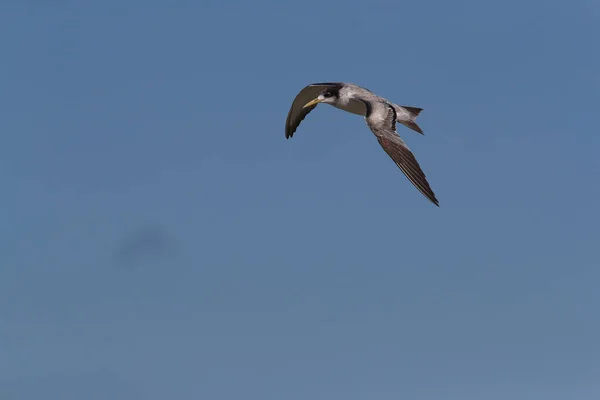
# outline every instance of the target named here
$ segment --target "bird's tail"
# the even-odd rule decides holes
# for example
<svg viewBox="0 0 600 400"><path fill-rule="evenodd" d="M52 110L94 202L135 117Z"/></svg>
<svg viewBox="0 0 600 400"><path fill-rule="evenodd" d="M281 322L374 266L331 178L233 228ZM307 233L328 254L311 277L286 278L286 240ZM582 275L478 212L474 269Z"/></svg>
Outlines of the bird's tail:
<svg viewBox="0 0 600 400"><path fill-rule="evenodd" d="M405 112L399 113L397 112L398 118L398 122L415 131L419 133L424 135L424 133L415 120L420 113L423 109L421 108L405 106L397 106Z"/></svg>

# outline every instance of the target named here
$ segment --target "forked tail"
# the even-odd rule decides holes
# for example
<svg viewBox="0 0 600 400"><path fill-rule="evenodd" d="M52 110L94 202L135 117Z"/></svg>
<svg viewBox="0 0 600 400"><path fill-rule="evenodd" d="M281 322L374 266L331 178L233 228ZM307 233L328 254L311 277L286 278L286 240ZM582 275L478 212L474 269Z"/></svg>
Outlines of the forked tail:
<svg viewBox="0 0 600 400"><path fill-rule="evenodd" d="M397 116L398 116L397 121L398 122L415 131L419 133L424 135L424 133L415 120L420 113L423 109L421 108L405 106L396 106Z"/></svg>

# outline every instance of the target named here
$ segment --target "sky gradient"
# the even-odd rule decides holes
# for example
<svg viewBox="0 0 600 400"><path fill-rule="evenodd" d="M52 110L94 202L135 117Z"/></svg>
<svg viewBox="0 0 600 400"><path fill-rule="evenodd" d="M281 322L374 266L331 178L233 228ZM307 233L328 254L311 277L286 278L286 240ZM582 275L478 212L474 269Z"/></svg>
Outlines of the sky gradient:
<svg viewBox="0 0 600 400"><path fill-rule="evenodd" d="M0 212L0 398L13 400L148 399L338 399L583 400L600 398L600 213L596 205L600 194L600 137L596 119L600 102L600 6L593 0L480 2L475 0L282 2L270 1L32 1L5 1L0 8L1 83ZM399 126L398 131L416 155L442 207L428 203L384 153L362 118L324 105L310 113L291 140L284 139L284 122L292 99L306 83L344 80L366 87L396 103L425 108L418 120L425 137Z"/></svg>

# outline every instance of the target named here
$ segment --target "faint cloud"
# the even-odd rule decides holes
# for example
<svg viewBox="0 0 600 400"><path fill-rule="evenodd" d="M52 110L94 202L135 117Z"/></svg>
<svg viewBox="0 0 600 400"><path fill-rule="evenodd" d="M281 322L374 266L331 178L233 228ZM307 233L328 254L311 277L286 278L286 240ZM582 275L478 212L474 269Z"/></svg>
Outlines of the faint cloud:
<svg viewBox="0 0 600 400"><path fill-rule="evenodd" d="M115 255L118 262L129 264L136 264L140 262L162 259L172 256L176 250L176 245L174 237L167 232L162 226L156 225L142 227L131 233L118 244Z"/></svg>

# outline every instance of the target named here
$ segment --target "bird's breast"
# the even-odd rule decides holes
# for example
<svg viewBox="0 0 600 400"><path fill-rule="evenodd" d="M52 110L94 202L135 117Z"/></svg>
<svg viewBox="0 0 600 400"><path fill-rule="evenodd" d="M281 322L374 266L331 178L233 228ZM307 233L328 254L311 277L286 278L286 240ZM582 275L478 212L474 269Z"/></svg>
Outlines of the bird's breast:
<svg viewBox="0 0 600 400"><path fill-rule="evenodd" d="M366 107L364 103L360 101L352 99L342 99L337 103L336 102L335 107L348 112L359 115L364 116L366 115Z"/></svg>

